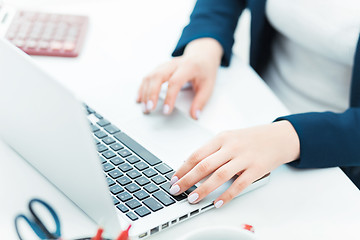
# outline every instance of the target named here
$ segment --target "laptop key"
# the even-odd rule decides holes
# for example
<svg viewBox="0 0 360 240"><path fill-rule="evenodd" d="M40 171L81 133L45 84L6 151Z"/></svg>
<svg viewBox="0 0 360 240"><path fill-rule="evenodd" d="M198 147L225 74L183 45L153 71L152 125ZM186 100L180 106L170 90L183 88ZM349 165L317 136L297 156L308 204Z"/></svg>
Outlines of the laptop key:
<svg viewBox="0 0 360 240"><path fill-rule="evenodd" d="M138 200L134 199L133 199L131 200L130 200L125 203L127 207L128 206L131 210L132 208L132 210L137 208L141 206L141 204Z"/></svg>
<svg viewBox="0 0 360 240"><path fill-rule="evenodd" d="M149 168L149 165L142 161L134 165L135 167L136 168L141 171L145 170L145 169Z"/></svg>
<svg viewBox="0 0 360 240"><path fill-rule="evenodd" d="M125 187L125 188L128 192L133 193L139 190L140 190L140 188L137 184L133 183L129 184Z"/></svg>
<svg viewBox="0 0 360 240"><path fill-rule="evenodd" d="M141 160L137 157L135 156L131 156L125 159L127 160L127 161L132 164L139 162Z"/></svg>
<svg viewBox="0 0 360 240"><path fill-rule="evenodd" d="M120 203L120 201L114 197L112 197L113 201L113 204L116 205Z"/></svg>
<svg viewBox="0 0 360 240"><path fill-rule="evenodd" d="M141 191L138 191L133 194L138 200L142 200L148 198L150 195L146 192L143 190L139 190Z"/></svg>
<svg viewBox="0 0 360 240"><path fill-rule="evenodd" d="M102 139L102 140L105 144L109 145L115 142L115 141L112 137L108 136Z"/></svg>
<svg viewBox="0 0 360 240"><path fill-rule="evenodd" d="M120 204L116 206L121 212L125 213L129 211L129 210L125 205L121 204Z"/></svg>
<svg viewBox="0 0 360 240"><path fill-rule="evenodd" d="M164 175L165 174L174 170L166 164L165 163L161 163L163 164L158 165L155 167L154 168L159 172Z"/></svg>
<svg viewBox="0 0 360 240"><path fill-rule="evenodd" d="M107 162L106 159L101 156L100 155L100 159L102 164Z"/></svg>
<svg viewBox="0 0 360 240"><path fill-rule="evenodd" d="M106 179L109 187L115 184L115 183L112 179L107 177Z"/></svg>
<svg viewBox="0 0 360 240"><path fill-rule="evenodd" d="M100 141L96 138L94 138L94 140L96 144L96 145L100 144Z"/></svg>
<svg viewBox="0 0 360 240"><path fill-rule="evenodd" d="M187 198L188 197L184 194L183 193L179 195L175 196L171 195L170 192L170 186L171 188L170 182L167 182L165 183L160 186L161 188L162 189L168 194L174 198L175 200L180 201L181 201Z"/></svg>
<svg viewBox="0 0 360 240"><path fill-rule="evenodd" d="M143 206L144 207L139 208L135 210L135 213L141 217L143 217L151 213L147 208Z"/></svg>
<svg viewBox="0 0 360 240"><path fill-rule="evenodd" d="M98 131L101 129L99 128L95 125L91 124L90 126L93 133L94 132Z"/></svg>
<svg viewBox="0 0 360 240"><path fill-rule="evenodd" d="M118 166L118 167L121 171L125 172L129 171L133 169L133 167L127 163L124 163Z"/></svg>
<svg viewBox="0 0 360 240"><path fill-rule="evenodd" d="M107 132L111 134L116 134L114 133L120 132L120 129L119 129L115 126L111 124L103 128L107 131Z"/></svg>
<svg viewBox="0 0 360 240"><path fill-rule="evenodd" d="M110 148L114 150L115 151L116 151L120 150L124 148L123 145L122 145L119 143L115 143L111 145Z"/></svg>
<svg viewBox="0 0 360 240"><path fill-rule="evenodd" d="M87 106L86 105L86 109L89 115L90 114L95 113L95 111L91 108Z"/></svg>
<svg viewBox="0 0 360 240"><path fill-rule="evenodd" d="M103 166L103 170L106 172L110 171L116 168L110 163L106 163L101 166Z"/></svg>
<svg viewBox="0 0 360 240"><path fill-rule="evenodd" d="M173 176L175 172L176 171L172 171L168 173L164 176L169 180L171 180L171 179Z"/></svg>
<svg viewBox="0 0 360 240"><path fill-rule="evenodd" d="M132 154L129 150L125 149L118 151L118 153L121 157L125 158L131 155Z"/></svg>
<svg viewBox="0 0 360 240"><path fill-rule="evenodd" d="M159 189L155 184L151 183L149 184L144 186L144 188L148 193L152 193L158 191Z"/></svg>
<svg viewBox="0 0 360 240"><path fill-rule="evenodd" d="M108 120L107 120L103 118L101 119L96 123L100 126L103 127L104 127L111 124L110 123Z"/></svg>
<svg viewBox="0 0 360 240"><path fill-rule="evenodd" d="M163 208L163 207L158 201L153 198L151 198L144 200L143 203L144 204L153 211L154 211L154 212L159 210Z"/></svg>
<svg viewBox="0 0 360 240"><path fill-rule="evenodd" d="M122 177L121 177L117 179L116 178L116 182L117 182L122 186L124 186L130 183L131 183L131 181L128 177L124 176Z"/></svg>
<svg viewBox="0 0 360 240"><path fill-rule="evenodd" d="M100 114L95 112L94 115L99 119L103 119L102 115L100 115Z"/></svg>
<svg viewBox="0 0 360 240"><path fill-rule="evenodd" d="M133 198L128 192L125 191L117 195L115 196L123 202L125 202Z"/></svg>
<svg viewBox="0 0 360 240"><path fill-rule="evenodd" d="M94 133L94 135L98 138L100 139L105 137L108 135L106 133L100 130Z"/></svg>
<svg viewBox="0 0 360 240"><path fill-rule="evenodd" d="M137 220L139 218L132 212L130 212L125 215L128 217L133 221Z"/></svg>
<svg viewBox="0 0 360 240"><path fill-rule="evenodd" d="M115 186L110 187L110 192L115 195L124 191L124 190L121 186L117 185L113 185Z"/></svg>
<svg viewBox="0 0 360 240"><path fill-rule="evenodd" d="M159 163L161 163L161 160L159 159L151 153L138 143L124 133L122 132L115 134L114 137L121 142L138 155L143 159L150 165L153 166Z"/></svg>
<svg viewBox="0 0 360 240"><path fill-rule="evenodd" d="M119 157L114 157L116 158L113 158L109 161L112 163L116 166L120 164L124 163L124 160Z"/></svg>
<svg viewBox="0 0 360 240"><path fill-rule="evenodd" d="M191 192L197 189L197 188L195 185L189 188L189 189L184 192L189 195Z"/></svg>
<svg viewBox="0 0 360 240"><path fill-rule="evenodd" d="M123 173L121 172L117 169L113 170L110 172L109 173L110 176L114 179L118 178L119 177L123 176Z"/></svg>
<svg viewBox="0 0 360 240"><path fill-rule="evenodd" d="M97 147L97 151L100 152L100 153L105 151L108 150L108 147L102 144L98 144Z"/></svg>
<svg viewBox="0 0 360 240"><path fill-rule="evenodd" d="M107 151L102 153L103 156L107 159L109 159L117 155L112 151L110 150Z"/></svg>
<svg viewBox="0 0 360 240"><path fill-rule="evenodd" d="M156 176L150 179L152 180L152 181L158 185L163 183L167 181L166 180L163 176L159 175L157 176Z"/></svg>
<svg viewBox="0 0 360 240"><path fill-rule="evenodd" d="M143 171L143 174L147 177L149 178L154 176L158 174L155 170L151 169L146 169L148 170Z"/></svg>
<svg viewBox="0 0 360 240"><path fill-rule="evenodd" d="M136 179L135 182L141 186L143 186L151 182L146 178L143 176L141 177Z"/></svg>
<svg viewBox="0 0 360 240"><path fill-rule="evenodd" d="M161 191L158 191L154 193L153 192L153 196L163 204L163 205L168 206L175 203L175 200L164 192L160 190Z"/></svg>
<svg viewBox="0 0 360 240"><path fill-rule="evenodd" d="M126 175L130 177L132 179L133 179L137 178L141 176L141 173L134 169L135 170L132 170L126 173Z"/></svg>

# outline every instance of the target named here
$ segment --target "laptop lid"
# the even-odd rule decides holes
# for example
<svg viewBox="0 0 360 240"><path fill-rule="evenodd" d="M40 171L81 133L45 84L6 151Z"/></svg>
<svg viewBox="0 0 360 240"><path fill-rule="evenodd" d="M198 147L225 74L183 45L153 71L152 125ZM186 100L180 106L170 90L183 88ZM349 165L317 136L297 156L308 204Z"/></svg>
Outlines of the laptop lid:
<svg viewBox="0 0 360 240"><path fill-rule="evenodd" d="M90 217L106 229L108 236L115 236L119 233L120 227L119 220L115 212L102 171L95 171L102 168L96 152L94 143L82 105L69 91L38 67L31 58L6 40L0 38L0 110L1 114L0 123L0 137L12 148L86 213Z"/></svg>

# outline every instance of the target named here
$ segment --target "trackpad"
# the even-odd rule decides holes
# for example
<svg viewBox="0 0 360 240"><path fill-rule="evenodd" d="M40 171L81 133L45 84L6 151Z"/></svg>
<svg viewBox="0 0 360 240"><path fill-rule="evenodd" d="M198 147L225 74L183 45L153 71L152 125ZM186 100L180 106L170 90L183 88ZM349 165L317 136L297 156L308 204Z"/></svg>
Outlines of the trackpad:
<svg viewBox="0 0 360 240"><path fill-rule="evenodd" d="M163 161L167 163L176 170L190 155L192 153L214 137L214 134L203 128L194 120L186 116L178 110L174 109L173 113L168 116L164 115L159 109L147 115L138 116L129 123L124 130L128 135L137 141L146 148Z"/></svg>

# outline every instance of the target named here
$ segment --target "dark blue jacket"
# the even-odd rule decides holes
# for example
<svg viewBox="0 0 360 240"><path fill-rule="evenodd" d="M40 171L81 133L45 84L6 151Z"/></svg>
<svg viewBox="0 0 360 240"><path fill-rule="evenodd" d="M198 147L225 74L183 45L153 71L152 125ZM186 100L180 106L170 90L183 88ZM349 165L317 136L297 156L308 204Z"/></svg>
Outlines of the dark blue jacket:
<svg viewBox="0 0 360 240"><path fill-rule="evenodd" d="M359 170L360 162L360 42L359 40L356 52L352 77L351 94L349 101L349 107L344 113L322 112L313 112L291 115L278 118L277 120L287 120L291 122L295 129L300 139L300 158L289 165L301 168L316 168L340 166L359 187L360 185L360 175L355 172ZM218 40L224 49L224 53L221 64L224 66L228 66L230 62L232 46L234 42L234 32L240 15L247 6L250 9L252 18L251 27L250 64L260 76L269 60L271 44L274 37L277 33L268 22L265 13L266 0L198 0L191 16L189 25L184 28L182 35L172 56L178 56L182 54L187 43L195 39L203 37L210 37Z"/></svg>

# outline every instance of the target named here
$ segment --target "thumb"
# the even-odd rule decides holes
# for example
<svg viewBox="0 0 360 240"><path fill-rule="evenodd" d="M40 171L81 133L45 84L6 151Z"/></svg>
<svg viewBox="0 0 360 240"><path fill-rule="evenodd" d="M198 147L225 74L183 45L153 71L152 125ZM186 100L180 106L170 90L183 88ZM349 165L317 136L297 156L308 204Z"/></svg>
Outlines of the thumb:
<svg viewBox="0 0 360 240"><path fill-rule="evenodd" d="M204 107L208 101L212 93L213 89L213 84L209 83L208 84L204 84L196 90L196 91L192 105L190 110L190 114L193 119L198 120Z"/></svg>

